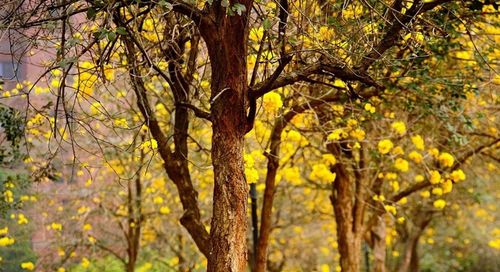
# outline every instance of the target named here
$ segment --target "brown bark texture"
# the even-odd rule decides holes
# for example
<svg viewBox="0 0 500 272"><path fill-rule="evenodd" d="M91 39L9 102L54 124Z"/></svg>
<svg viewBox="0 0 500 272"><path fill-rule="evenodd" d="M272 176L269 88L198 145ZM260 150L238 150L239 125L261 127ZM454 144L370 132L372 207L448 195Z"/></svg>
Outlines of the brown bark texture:
<svg viewBox="0 0 500 272"><path fill-rule="evenodd" d="M247 69L246 65L247 41L247 15L237 16L227 16L223 10L214 5L212 12L214 24L201 25L201 33L207 45L211 66L211 119L213 127L212 146L212 161L214 173L213 217L211 223L210 242L211 248L208 260L208 271L235 272L245 271L247 260L247 249L246 236L248 227L247 216L248 187L244 175L243 155L244 137L247 126L246 104L247 94Z"/></svg>

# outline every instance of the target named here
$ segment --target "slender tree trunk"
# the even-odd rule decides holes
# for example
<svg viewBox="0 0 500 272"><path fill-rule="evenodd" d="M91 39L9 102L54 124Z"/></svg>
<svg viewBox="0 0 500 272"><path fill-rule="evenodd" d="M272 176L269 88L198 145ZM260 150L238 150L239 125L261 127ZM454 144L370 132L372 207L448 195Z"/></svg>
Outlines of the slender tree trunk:
<svg viewBox="0 0 500 272"><path fill-rule="evenodd" d="M432 212L419 212L416 217L415 228L410 234L407 242L405 246L404 254L402 259L397 270L399 272L419 272L418 242L423 232L428 225L432 219Z"/></svg>
<svg viewBox="0 0 500 272"><path fill-rule="evenodd" d="M272 211L275 189L275 181L277 172L279 165L279 150L281 139L281 134L285 125L283 118L279 118L275 123L271 137L271 143L270 152L268 156L267 172L266 177L266 185L264 193L264 197L262 210L259 240L257 251L256 264L256 272L266 272L267 256L267 251L272 224Z"/></svg>
<svg viewBox="0 0 500 272"><path fill-rule="evenodd" d="M338 248L340 256L340 265L343 272L359 272L360 268L361 254L361 245L362 237L361 232L354 232L353 207L353 185L346 169L340 161L332 168L338 176L332 185L332 191L331 200L334 210L337 229L337 237L339 248ZM331 144L328 147L332 153L336 155L340 154L340 146Z"/></svg>
<svg viewBox="0 0 500 272"><path fill-rule="evenodd" d="M140 244L141 228L143 220L142 207L142 185L140 175L142 168L144 156L144 153L141 149L140 156L138 172L139 173L136 177L133 184L129 181L127 189L128 189L128 196L127 200L128 208L128 230L127 237L128 247L127 249L128 259L126 263L126 272L134 272L136 263L140 248ZM141 140L144 140L143 136Z"/></svg>
<svg viewBox="0 0 500 272"><path fill-rule="evenodd" d="M405 251L401 262L397 271L400 272L418 271L419 270L414 270L410 268L413 260L414 263L413 256L414 252L416 252L418 244L418 241L420 237L420 234L412 234L406 244ZM418 263L417 266L418 268Z"/></svg>
<svg viewBox="0 0 500 272"><path fill-rule="evenodd" d="M371 232L373 240L373 251L374 261L373 272L385 272L386 268L385 266L386 252L386 225L384 221L383 217L379 217L377 224L373 228Z"/></svg>
<svg viewBox="0 0 500 272"><path fill-rule="evenodd" d="M210 234L211 250L208 262L208 272L240 272L245 271L247 260L247 247L246 236L248 227L247 216L248 188L244 175L243 155L244 137L247 127L246 103L247 93L247 71L246 62L247 40L246 19L241 16L227 16L219 14L220 24L204 31L204 38L207 44L211 65L212 74L211 91L211 117L213 126L212 147L212 161L214 172L213 214Z"/></svg>

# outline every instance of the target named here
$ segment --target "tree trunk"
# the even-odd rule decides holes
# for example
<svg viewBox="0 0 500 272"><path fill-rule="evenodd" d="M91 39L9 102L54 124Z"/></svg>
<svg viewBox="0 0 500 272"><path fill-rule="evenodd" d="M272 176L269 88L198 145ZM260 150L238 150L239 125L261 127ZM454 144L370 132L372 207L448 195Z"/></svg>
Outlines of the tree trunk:
<svg viewBox="0 0 500 272"><path fill-rule="evenodd" d="M374 263L373 272L385 272L386 268L385 266L386 252L386 225L384 221L383 217L379 217L377 224L373 228L371 232L372 233Z"/></svg>
<svg viewBox="0 0 500 272"><path fill-rule="evenodd" d="M276 176L279 165L279 149L281 141L281 134L285 125L283 118L279 118L275 123L271 137L271 145L268 157L266 180L266 185L264 193L264 197L262 210L260 232L258 246L256 254L256 267L255 272L266 272L267 256L267 251L272 225L272 211L275 189L275 184Z"/></svg>
<svg viewBox="0 0 500 272"><path fill-rule="evenodd" d="M428 225L432 219L432 212L421 212L416 215L415 228L410 234L407 242L405 248L404 254L402 259L397 270L399 272L419 272L418 242L423 232Z"/></svg>
<svg viewBox="0 0 500 272"><path fill-rule="evenodd" d="M349 175L344 165L340 162L331 168L338 175L332 185L332 191L331 200L334 210L337 229L337 236L340 258L340 265L343 272L359 272L360 268L361 252L361 243L362 237L361 232L355 233L353 229L354 224L353 217L353 205L352 201L353 197L353 193L352 186ZM339 156L340 152L340 146L331 144L327 147L333 154Z"/></svg>
<svg viewBox="0 0 500 272"><path fill-rule="evenodd" d="M235 272L245 271L247 256L246 235L248 226L247 216L248 187L244 175L243 155L244 137L247 127L246 104L247 91L246 42L246 19L241 16L227 16L219 18L220 24L203 31L208 50L211 63L212 76L211 89L211 117L213 126L212 147L212 160L214 175L213 214L210 234L211 250L208 262L208 271Z"/></svg>

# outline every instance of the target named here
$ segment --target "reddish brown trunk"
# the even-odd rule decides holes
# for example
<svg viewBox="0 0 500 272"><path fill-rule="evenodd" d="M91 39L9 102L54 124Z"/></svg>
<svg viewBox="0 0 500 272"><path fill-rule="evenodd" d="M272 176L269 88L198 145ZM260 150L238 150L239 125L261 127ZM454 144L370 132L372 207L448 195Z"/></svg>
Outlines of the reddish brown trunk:
<svg viewBox="0 0 500 272"><path fill-rule="evenodd" d="M246 19L239 16L220 17L220 24L204 31L204 38L207 44L212 67L211 98L211 117L213 125L212 150L212 162L214 169L214 184L213 215L211 225L211 250L208 262L208 271L235 272L245 271L247 259L246 241L247 223L247 215L248 187L244 177L243 152L244 140L247 124L245 100L247 93L246 48Z"/></svg>
<svg viewBox="0 0 500 272"><path fill-rule="evenodd" d="M273 133L271 137L271 145L270 152L268 156L268 161L266 179L266 185L264 193L264 197L262 210L260 232L258 245L256 255L256 263L255 272L266 272L267 256L267 251L270 233L271 233L272 221L272 211L275 188L275 181L279 163L279 149L281 137L281 134L285 125L285 122L283 118L279 118L276 122L273 129Z"/></svg>
<svg viewBox="0 0 500 272"><path fill-rule="evenodd" d="M337 229L337 234L338 248L340 256L340 265L343 272L359 272L361 256L361 243L362 237L361 232L354 232L353 207L353 185L346 169L340 161L332 168L338 176L332 185L332 192L331 199L334 210ZM331 144L328 147L333 154L339 157L340 152L340 146Z"/></svg>

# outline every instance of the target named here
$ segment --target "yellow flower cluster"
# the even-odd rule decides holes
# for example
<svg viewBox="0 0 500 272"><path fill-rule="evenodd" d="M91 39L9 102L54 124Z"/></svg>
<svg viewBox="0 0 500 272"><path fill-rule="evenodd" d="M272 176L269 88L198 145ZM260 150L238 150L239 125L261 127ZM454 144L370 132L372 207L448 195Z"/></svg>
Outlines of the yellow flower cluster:
<svg viewBox="0 0 500 272"><path fill-rule="evenodd" d="M438 160L441 166L444 167L449 167L453 166L454 162L454 158L451 154L444 152L439 155Z"/></svg>
<svg viewBox="0 0 500 272"><path fill-rule="evenodd" d="M376 108L369 103L368 103L364 105L364 109L368 112L373 114L374 112L375 114Z"/></svg>
<svg viewBox="0 0 500 272"><path fill-rule="evenodd" d="M259 174L256 168L255 167L255 163L253 157L249 154L244 154L245 173L246 179L248 183L255 183L257 182L259 178Z"/></svg>
<svg viewBox="0 0 500 272"><path fill-rule="evenodd" d="M408 155L409 159L410 159L416 163L416 164L420 164L423 160L423 156L418 152L417 151L413 151Z"/></svg>
<svg viewBox="0 0 500 272"><path fill-rule="evenodd" d="M466 178L466 176L464 172L460 169L453 171L450 175L451 179L455 182L464 181Z"/></svg>
<svg viewBox="0 0 500 272"><path fill-rule="evenodd" d="M451 192L453 188L453 184L451 180L449 180L449 179L445 181L442 185L443 192L444 194L449 193Z"/></svg>
<svg viewBox="0 0 500 272"><path fill-rule="evenodd" d="M411 137L412 142L416 148L420 150L424 150L425 148L425 146L423 138L419 135L416 135Z"/></svg>
<svg viewBox="0 0 500 272"><path fill-rule="evenodd" d="M24 214L20 213L18 216L18 224L21 225L26 224L28 223L28 219L26 218Z"/></svg>
<svg viewBox="0 0 500 272"><path fill-rule="evenodd" d="M439 172L435 170L431 170L430 173L430 178L429 180L431 184L437 184L441 183L441 176Z"/></svg>
<svg viewBox="0 0 500 272"><path fill-rule="evenodd" d="M355 129L350 132L350 136L357 140L357 141L361 141L365 139L366 132L359 128L358 128L356 129Z"/></svg>
<svg viewBox="0 0 500 272"><path fill-rule="evenodd" d="M323 154L322 157L323 160L326 161L327 164L331 165L335 165L337 162L335 156L331 154Z"/></svg>
<svg viewBox="0 0 500 272"><path fill-rule="evenodd" d="M402 172L407 172L409 169L409 165L408 161L405 160L401 158L397 158L394 164L394 167L398 170Z"/></svg>
<svg viewBox="0 0 500 272"><path fill-rule="evenodd" d="M313 165L313 167L312 171L309 176L310 179L314 180L318 180L323 183L326 183L335 181L336 175L336 173L332 173L325 164L321 163L319 164Z"/></svg>
<svg viewBox="0 0 500 272"><path fill-rule="evenodd" d="M31 262L23 262L25 263L21 263L21 265L20 265L22 269L26 270L31 271L35 269L35 265Z"/></svg>
<svg viewBox="0 0 500 272"><path fill-rule="evenodd" d="M6 190L4 193L4 198L7 203L12 203L14 200L13 194L11 190Z"/></svg>
<svg viewBox="0 0 500 272"><path fill-rule="evenodd" d="M433 206L437 209L443 209L446 205L446 201L442 199L437 199L439 200L435 200L433 203Z"/></svg>
<svg viewBox="0 0 500 272"><path fill-rule="evenodd" d="M394 122L391 126L392 130L394 131L401 136L403 136L406 132L406 126L404 122L398 121L396 122Z"/></svg>
<svg viewBox="0 0 500 272"><path fill-rule="evenodd" d="M54 222L49 226L49 227L54 230L57 231L62 231L62 224Z"/></svg>
<svg viewBox="0 0 500 272"><path fill-rule="evenodd" d="M1 238L0 239L0 247L10 246L11 245L15 243L15 239L13 238L7 237L3 237Z"/></svg>
<svg viewBox="0 0 500 272"><path fill-rule="evenodd" d="M392 205L384 205L384 209L389 213L390 213L394 215L396 215L397 211L396 207Z"/></svg>
<svg viewBox="0 0 500 272"><path fill-rule="evenodd" d="M333 130L327 137L327 140L330 141L337 141L347 137L347 133L341 128Z"/></svg>
<svg viewBox="0 0 500 272"><path fill-rule="evenodd" d="M387 139L379 141L378 146L378 150L381 154L385 154L389 153L394 146L394 145L391 140Z"/></svg>
<svg viewBox="0 0 500 272"><path fill-rule="evenodd" d="M266 94L265 94L263 98L263 107L266 112L270 113L274 113L280 108L283 106L283 102L280 94L279 94L275 92L270 92Z"/></svg>

